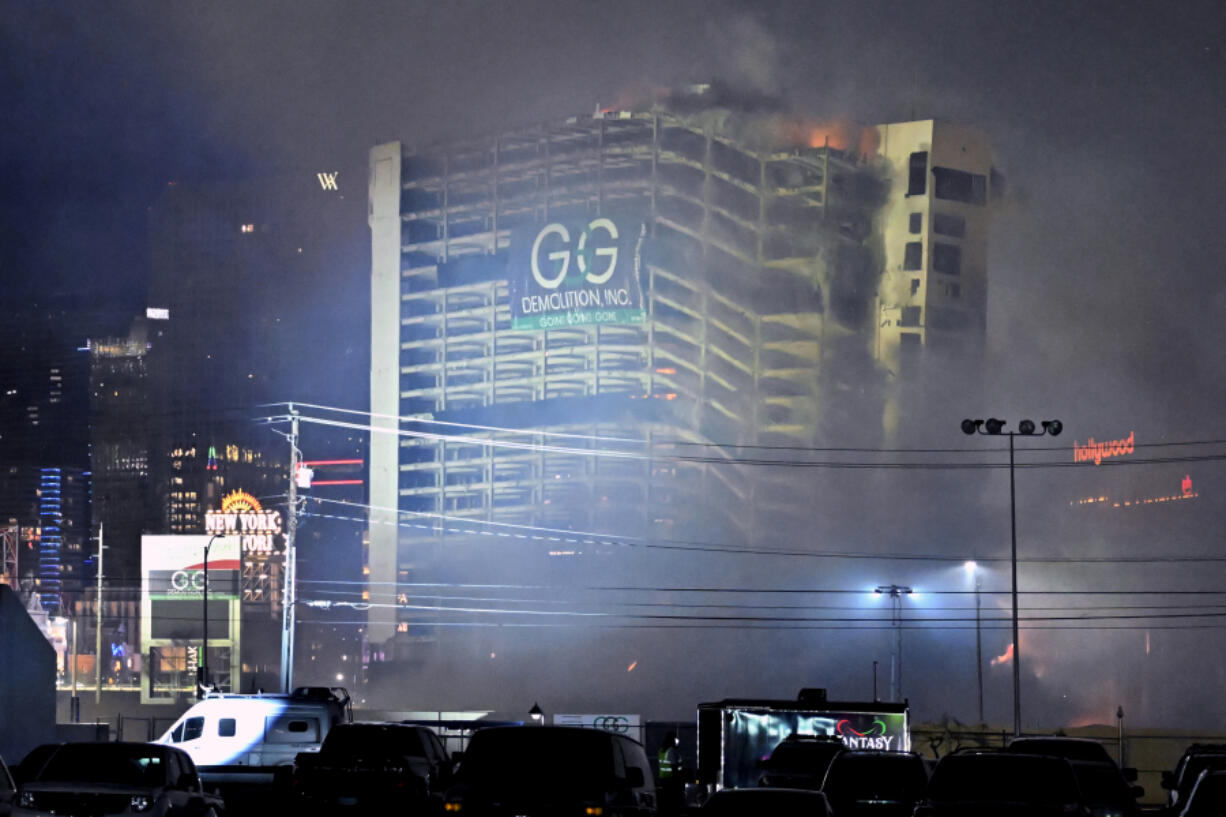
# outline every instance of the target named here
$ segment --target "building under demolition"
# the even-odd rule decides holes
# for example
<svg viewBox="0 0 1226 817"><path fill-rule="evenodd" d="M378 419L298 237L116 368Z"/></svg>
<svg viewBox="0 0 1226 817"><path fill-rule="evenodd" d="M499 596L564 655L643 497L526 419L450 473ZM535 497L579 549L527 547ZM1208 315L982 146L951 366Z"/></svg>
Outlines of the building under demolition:
<svg viewBox="0 0 1226 817"><path fill-rule="evenodd" d="M790 472L727 463L746 446L836 445L854 427L869 444L888 438L906 366L919 370L927 346L977 346L984 327L989 159L983 140L967 130L929 121L865 128L825 128L767 106L750 110L705 87L638 109L612 110L415 152L393 142L372 148L370 171L372 260L371 486L370 582L405 586L445 571L452 544L528 532L540 541L521 569L539 572L543 560L576 562L628 539L713 538L747 546L769 539L781 519L813 507L812 489ZM390 644L386 657L409 658L438 635L429 613L390 605L369 612L371 644Z"/></svg>

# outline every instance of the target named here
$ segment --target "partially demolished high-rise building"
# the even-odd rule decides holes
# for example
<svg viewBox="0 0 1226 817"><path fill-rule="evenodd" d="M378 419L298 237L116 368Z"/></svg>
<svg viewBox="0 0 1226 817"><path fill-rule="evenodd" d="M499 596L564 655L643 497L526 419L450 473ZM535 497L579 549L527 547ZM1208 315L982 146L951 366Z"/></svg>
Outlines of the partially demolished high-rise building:
<svg viewBox="0 0 1226 817"><path fill-rule="evenodd" d="M977 346L984 327L988 155L983 140L968 130L929 121L874 127L825 127L775 110L742 106L706 88L634 109L612 110L416 151L394 142L373 147L370 157L372 256L371 487L370 586L406 588L441 573L455 543L538 547L515 563L539 571L538 557L573 561L621 539L703 539L751 545L774 537L781 516L811 509L812 498L795 472L724 465L740 446L836 446L853 427L869 442L887 438L896 382L938 336ZM369 612L371 642L394 645L387 654L405 657L437 633L420 607L385 605Z"/></svg>

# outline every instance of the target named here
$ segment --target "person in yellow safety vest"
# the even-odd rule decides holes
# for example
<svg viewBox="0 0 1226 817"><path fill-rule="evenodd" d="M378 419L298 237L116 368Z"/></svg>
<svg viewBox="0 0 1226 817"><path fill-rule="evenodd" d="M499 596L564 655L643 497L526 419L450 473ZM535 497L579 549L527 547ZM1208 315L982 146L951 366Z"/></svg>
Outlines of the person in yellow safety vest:
<svg viewBox="0 0 1226 817"><path fill-rule="evenodd" d="M669 781L679 774L679 759L677 749L677 739L674 731L668 731L665 736L658 753L658 778L661 783Z"/></svg>

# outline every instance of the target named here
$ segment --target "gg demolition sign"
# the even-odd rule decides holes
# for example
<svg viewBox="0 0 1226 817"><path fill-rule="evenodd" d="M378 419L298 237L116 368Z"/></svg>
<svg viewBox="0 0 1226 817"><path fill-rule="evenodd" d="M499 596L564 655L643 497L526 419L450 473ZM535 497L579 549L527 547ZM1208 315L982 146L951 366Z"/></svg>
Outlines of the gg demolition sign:
<svg viewBox="0 0 1226 817"><path fill-rule="evenodd" d="M526 232L516 237L509 274L512 328L522 330L543 330L595 324L635 324L644 322L645 314L641 283L642 251L646 230L641 221L626 220L624 224L607 217L597 217L587 222L556 222L545 225L535 233Z"/></svg>
<svg viewBox="0 0 1226 817"><path fill-rule="evenodd" d="M267 556L274 552L275 538L282 534L282 515L280 511L265 511L255 497L244 491L237 490L223 497L220 511L210 510L206 512L206 533L221 535L239 535L242 553L249 556Z"/></svg>

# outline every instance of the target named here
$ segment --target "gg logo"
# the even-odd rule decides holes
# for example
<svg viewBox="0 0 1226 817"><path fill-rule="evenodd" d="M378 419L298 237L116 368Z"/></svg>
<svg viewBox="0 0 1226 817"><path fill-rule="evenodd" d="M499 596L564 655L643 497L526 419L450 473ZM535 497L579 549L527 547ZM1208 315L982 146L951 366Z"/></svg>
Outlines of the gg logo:
<svg viewBox="0 0 1226 817"><path fill-rule="evenodd" d="M178 570L173 573L171 577L171 586L173 590L183 592L191 590L198 591L203 590L204 585L203 572L198 570L191 571L183 570Z"/></svg>
<svg viewBox="0 0 1226 817"><path fill-rule="evenodd" d="M616 267L618 251L616 243L619 238L618 229L612 220L601 217L591 221L580 236L573 251L570 247L571 239L570 231L563 224L553 223L546 226L538 234L532 246L531 271L536 282L545 289L556 289L567 276L573 254L580 274L590 284L599 285L608 281L612 276ZM552 237L556 238L546 246L561 246L548 252L547 258L554 264L555 275L549 278L541 271L540 258L542 247ZM608 258L608 263L603 272L596 272L593 268L594 255ZM610 246L598 246L594 236L599 229L607 234Z"/></svg>
<svg viewBox="0 0 1226 817"><path fill-rule="evenodd" d="M624 733L629 731L629 721L625 717L617 716L602 716L594 719L592 724L595 728L611 732Z"/></svg>

